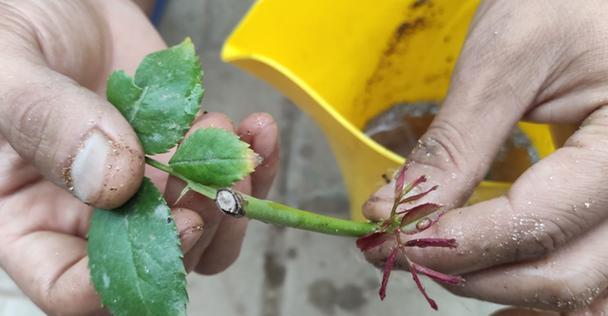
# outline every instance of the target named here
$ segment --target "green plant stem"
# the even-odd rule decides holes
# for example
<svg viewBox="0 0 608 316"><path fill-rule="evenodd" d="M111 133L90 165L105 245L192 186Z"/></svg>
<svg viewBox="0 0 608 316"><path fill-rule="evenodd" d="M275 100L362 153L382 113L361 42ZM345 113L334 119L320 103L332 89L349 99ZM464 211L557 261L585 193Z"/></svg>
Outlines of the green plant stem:
<svg viewBox="0 0 608 316"><path fill-rule="evenodd" d="M379 228L377 223L372 223L358 222L336 218L298 209L285 205L271 201L259 199L240 193L244 201L245 216L249 218L272 224L333 235L358 237L366 235L375 231ZM211 199L215 199L217 190L211 187L192 181L175 171L169 166L146 156L146 163L156 168L180 179L185 181L190 189Z"/></svg>

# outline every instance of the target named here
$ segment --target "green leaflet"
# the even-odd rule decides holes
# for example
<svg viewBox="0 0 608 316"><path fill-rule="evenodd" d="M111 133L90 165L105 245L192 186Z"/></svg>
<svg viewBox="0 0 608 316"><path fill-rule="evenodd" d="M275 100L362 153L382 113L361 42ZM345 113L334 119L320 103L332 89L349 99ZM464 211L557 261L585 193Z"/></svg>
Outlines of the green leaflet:
<svg viewBox="0 0 608 316"><path fill-rule="evenodd" d="M189 128L196 114L199 110L204 90L202 84L202 72L200 63L191 40L188 38L178 45L146 56L137 69L134 79L122 71L114 72L109 78L107 88L107 98L123 115L135 130L142 144L146 154L153 154L166 152L180 141Z"/></svg>
<svg viewBox="0 0 608 316"><path fill-rule="evenodd" d="M239 140L237 136L224 130L216 128L208 128L206 129L199 129L190 136L180 145L175 154L169 162L169 165L176 171L189 179L199 183L218 187L229 186L247 176L254 170L257 156L249 147L249 145Z"/></svg>
<svg viewBox="0 0 608 316"><path fill-rule="evenodd" d="M96 209L92 219L88 237L89 266L93 283L102 300L102 304L108 307L115 316L124 315L147 316L151 315L168 316L186 314L187 295L185 278L186 274L183 264L180 243L175 224L171 219L169 208L159 192L149 179L145 178L138 192L123 206L114 210L106 210Z"/></svg>

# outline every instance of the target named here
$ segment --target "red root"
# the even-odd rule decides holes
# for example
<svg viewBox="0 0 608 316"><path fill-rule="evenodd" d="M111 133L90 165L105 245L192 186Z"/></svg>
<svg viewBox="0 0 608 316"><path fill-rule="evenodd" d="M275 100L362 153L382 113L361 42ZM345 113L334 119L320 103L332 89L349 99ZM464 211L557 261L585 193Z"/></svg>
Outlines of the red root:
<svg viewBox="0 0 608 316"><path fill-rule="evenodd" d="M417 274L417 270L411 265L410 266L410 271L412 275L412 277L417 286L419 290L423 295L429 304L434 310L438 310L438 306L434 300L429 296L419 278Z"/></svg>
<svg viewBox="0 0 608 316"><path fill-rule="evenodd" d="M406 247L420 247L418 248L435 247L456 248L457 244L455 239L433 238L422 238L418 239L414 239L408 240L405 244Z"/></svg>
<svg viewBox="0 0 608 316"><path fill-rule="evenodd" d="M384 268L383 273L383 277L380 289L379 290L379 295L382 301L386 296L386 290L388 283L389 278L395 262L398 250L398 248L394 248L391 252L387 258Z"/></svg>
<svg viewBox="0 0 608 316"><path fill-rule="evenodd" d="M398 254L404 256L408 263L410 272L419 290L433 309L438 310L436 302L430 298L419 278L418 273L425 275L439 282L454 285L464 282L463 277L444 274L415 263L411 262L403 250L407 247L414 247L425 248L429 247L450 248L457 248L456 239L436 238L415 238L403 241L401 234L414 235L427 229L437 222L445 212L440 210L441 205L430 203L421 204L403 211L395 212L398 205L417 201L424 197L430 192L436 190L438 186L434 186L426 191L409 197L405 197L409 192L422 183L427 181L426 176L421 176L409 184L405 185L406 164L396 173L395 186L395 198L391 217L380 224L377 231L357 239L356 244L359 249L364 252L379 246L392 239L394 241L394 245L384 265L382 282L379 291L379 295L382 300L386 297L387 285Z"/></svg>
<svg viewBox="0 0 608 316"><path fill-rule="evenodd" d="M420 265L413 263L409 266L414 270L427 276L438 282L454 285L460 284L465 281L461 276L454 276L441 273Z"/></svg>

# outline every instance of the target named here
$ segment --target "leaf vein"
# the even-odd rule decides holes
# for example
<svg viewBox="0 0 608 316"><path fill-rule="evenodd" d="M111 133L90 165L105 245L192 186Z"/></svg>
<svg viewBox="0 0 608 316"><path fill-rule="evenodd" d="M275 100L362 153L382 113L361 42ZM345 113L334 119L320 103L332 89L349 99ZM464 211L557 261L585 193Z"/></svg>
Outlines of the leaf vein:
<svg viewBox="0 0 608 316"><path fill-rule="evenodd" d="M211 163L235 161L245 161L248 159L240 158L225 158L219 157L217 158L193 159L180 160L171 162L171 165L181 165L195 163L202 163L207 164Z"/></svg>
<svg viewBox="0 0 608 316"><path fill-rule="evenodd" d="M142 108L143 100L146 96L149 90L149 86L145 86L147 87L144 87L139 97L136 101L133 102L132 107L133 110L131 111L129 116L128 119L129 122L134 122L137 115L141 109Z"/></svg>
<svg viewBox="0 0 608 316"><path fill-rule="evenodd" d="M129 222L129 214L124 218L127 234L127 246L129 247L128 251L130 254L129 258L131 262L136 276L138 280L142 280L143 281L139 273L134 257L134 251L132 245L131 234ZM142 302L146 302L139 282L134 282L139 297ZM147 304L144 303L143 305L146 311L146 315L150 315L150 311Z"/></svg>

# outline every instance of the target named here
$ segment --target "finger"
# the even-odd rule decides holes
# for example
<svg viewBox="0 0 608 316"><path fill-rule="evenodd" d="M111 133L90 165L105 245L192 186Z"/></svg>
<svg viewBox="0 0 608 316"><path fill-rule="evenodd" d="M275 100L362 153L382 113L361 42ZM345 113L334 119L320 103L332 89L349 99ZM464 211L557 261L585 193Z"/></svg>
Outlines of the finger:
<svg viewBox="0 0 608 316"><path fill-rule="evenodd" d="M605 290L600 296L596 298L592 304L588 307L580 310L574 311L567 313L567 316L581 316L602 315L606 315L608 312L608 290Z"/></svg>
<svg viewBox="0 0 608 316"><path fill-rule="evenodd" d="M52 315L87 315L101 311L101 305L98 297L90 281L86 251L86 240L76 237L54 232L40 231L21 236L13 240L7 240L3 238L3 246L0 250L0 264L25 294L45 312Z"/></svg>
<svg viewBox="0 0 608 316"><path fill-rule="evenodd" d="M99 12L103 12L105 22L109 30L112 41L113 57L109 71L121 69L130 74L135 73L137 67L144 57L153 52L166 48L166 44L148 17L131 1L115 0L93 1ZM105 87L105 78L103 78L102 87Z"/></svg>
<svg viewBox="0 0 608 316"><path fill-rule="evenodd" d="M199 214L191 210L183 208L172 208L171 213L172 217L175 222L178 233L180 237L182 251L184 254L184 265L189 273L193 268L193 263L188 254L195 246L203 234L204 224L202 219ZM188 260L185 260L187 256Z"/></svg>
<svg viewBox="0 0 608 316"><path fill-rule="evenodd" d="M559 316L559 314L554 312L548 311L532 310L528 309L516 308L507 308L496 312L491 315L492 316Z"/></svg>
<svg viewBox="0 0 608 316"><path fill-rule="evenodd" d="M134 1L146 14L151 16L153 12L155 4L155 0L134 0Z"/></svg>
<svg viewBox="0 0 608 316"><path fill-rule="evenodd" d="M121 205L137 190L143 176L143 154L135 133L117 110L93 93L77 85L65 77L44 68L28 68L24 65L21 70L28 73L21 78L20 84L6 84L0 77L0 94L7 96L0 104L0 131L18 153L27 161L31 163L48 179L54 183L67 189L83 202L102 208L112 208ZM53 88L46 88L48 80L54 82Z"/></svg>
<svg viewBox="0 0 608 316"><path fill-rule="evenodd" d="M233 263L238 258L248 223L248 218L235 218L227 216L222 216L222 220L211 242L202 255L196 268L196 272L207 275L215 274L223 271ZM251 188L251 179L248 177L234 185L234 189L240 192L250 192Z"/></svg>
<svg viewBox="0 0 608 316"><path fill-rule="evenodd" d="M2 42L9 43L0 54L0 67L3 71L0 77L0 132L24 159L35 166L50 181L69 190L82 201L98 207L111 208L121 205L136 191L143 177L143 153L136 135L122 116L114 107L92 92L78 84L64 74L89 85L93 85L90 72L81 70L107 66L104 62L105 38L98 30L92 30L89 37L76 36L70 40L64 37L51 37L57 31L48 28L56 26L62 31L69 27L79 28L78 24L58 25L43 23L16 14L14 20L4 21L0 28L0 33L8 38ZM88 18L95 20L100 19L88 5L69 1L68 11L61 14L72 14L73 19L66 19L76 23ZM65 7L59 4L48 4L50 11ZM32 4L29 12L39 13L42 8ZM33 25L33 29L24 29L21 25ZM47 66L52 66L62 73L52 70ZM79 56L72 60L69 56ZM47 13L40 13L43 18Z"/></svg>
<svg viewBox="0 0 608 316"><path fill-rule="evenodd" d="M53 315L87 315L101 311L101 305L98 297L90 281L88 265L88 259L86 255L86 241L80 238L53 232L36 232L22 237L15 241L7 243L12 246L0 256L1 267L5 270L28 297L47 313ZM202 223L196 214L188 210L180 209L173 213L182 244L182 249L186 252L193 247L201 232Z"/></svg>
<svg viewBox="0 0 608 316"><path fill-rule="evenodd" d="M213 201L192 191L190 191L181 197L185 185L182 181L174 177L169 177L165 193L165 198L171 207L178 207L190 209L198 214L202 219L205 225L204 231L201 237L194 247L186 255L184 259L187 266L196 266L202 255L212 241L224 216L217 210ZM232 132L234 131L232 123L228 117L219 113L208 113L200 117L193 125L189 133L201 128L221 128Z"/></svg>
<svg viewBox="0 0 608 316"><path fill-rule="evenodd" d="M437 190L428 195L428 199L450 208L462 206L474 188L484 177L500 147L510 134L516 123L534 104L535 97L550 70L549 65L554 58L546 49L538 49L541 41L536 41L540 20L531 18L529 23L516 23L524 16L503 15L504 10L486 8L473 26L463 49L450 84L450 89L442 107L427 131L421 138L419 144L408 157L409 167L407 180L412 180L422 175L427 175L429 187L439 185ZM391 209L394 191L391 184L374 195L364 207L364 212L367 217L374 220L384 219ZM522 10L524 15L535 16L542 8L535 4L527 4L531 10ZM544 55L530 58L530 52L537 51ZM496 2L496 6L507 5ZM548 61L540 63L539 58ZM496 24L492 21L502 21Z"/></svg>
<svg viewBox="0 0 608 316"><path fill-rule="evenodd" d="M262 157L262 162L250 176L235 185L235 189L240 192L251 192L255 196L261 198L265 197L269 190L277 170L279 161L279 150L277 130L277 126L270 114L262 113L255 113L250 115L242 121L238 129L238 133L243 141L249 143L254 151ZM205 252L197 268L197 272L204 274L215 274L223 271L233 263L239 256L248 221L246 218L238 218L224 217L213 241Z"/></svg>
<svg viewBox="0 0 608 316"><path fill-rule="evenodd" d="M415 237L437 237L456 238L458 245L457 250L423 249L412 248L408 254L414 261L426 264L445 272L466 273L512 262L530 260L545 256L592 229L607 219L608 197L605 193L608 188L608 179L600 176L608 167L608 141L605 136L608 132L608 107L603 107L593 113L563 147L530 168L515 182L506 196L448 212L438 223ZM388 254L390 244L371 251L367 256L373 260L379 260Z"/></svg>
<svg viewBox="0 0 608 316"><path fill-rule="evenodd" d="M260 198L264 198L267 194L271 186L279 166L279 156L278 127L272 116L266 113L254 113L245 118L239 125L237 132L242 141L249 143L254 151L262 158L262 162L251 175L252 189L251 194L256 197Z"/></svg>
<svg viewBox="0 0 608 316"><path fill-rule="evenodd" d="M540 259L496 267L470 274L465 276L466 282L463 286L449 287L452 291L460 295L473 297L486 301L490 301L502 304L561 311L571 311L584 309L595 303L598 298L608 287L608 269L605 264L608 259L608 252L604 248L605 241L608 237L608 230L601 227L592 230L566 246Z"/></svg>
<svg viewBox="0 0 608 316"><path fill-rule="evenodd" d="M172 218L175 223L181 242L181 247L184 254L188 253L195 245L201 236L204 228L204 223L200 216L195 212L191 210L183 208L174 208L170 210Z"/></svg>

